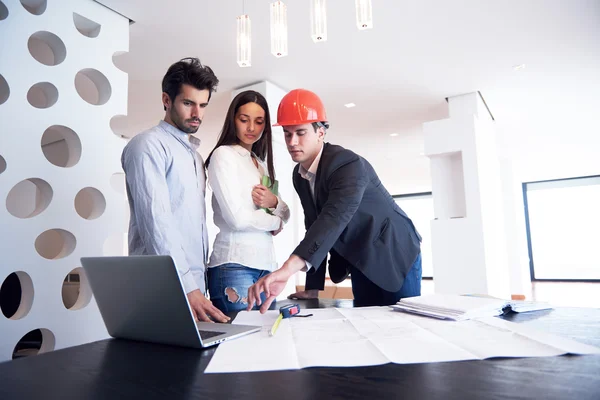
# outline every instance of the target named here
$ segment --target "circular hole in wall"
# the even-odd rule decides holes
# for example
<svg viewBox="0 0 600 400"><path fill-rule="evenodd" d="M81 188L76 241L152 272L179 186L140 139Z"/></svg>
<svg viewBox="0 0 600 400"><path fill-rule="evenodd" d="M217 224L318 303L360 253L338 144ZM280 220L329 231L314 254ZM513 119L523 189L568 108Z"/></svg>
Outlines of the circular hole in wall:
<svg viewBox="0 0 600 400"><path fill-rule="evenodd" d="M40 15L44 13L46 9L47 1L45 0L20 0L22 5L26 10L32 14L36 15Z"/></svg>
<svg viewBox="0 0 600 400"><path fill-rule="evenodd" d="M5 160L0 154L0 174L2 174L6 169L7 165Z"/></svg>
<svg viewBox="0 0 600 400"><path fill-rule="evenodd" d="M53 191L51 186L44 180L37 178L30 178L20 182L13 187L9 192L6 199L6 209L14 216L20 218L31 218L43 212L49 205L53 196Z"/></svg>
<svg viewBox="0 0 600 400"><path fill-rule="evenodd" d="M83 268L79 267L69 272L63 281L62 290L62 299L65 307L70 310L78 310L83 308L88 305L92 297L92 293Z"/></svg>
<svg viewBox="0 0 600 400"><path fill-rule="evenodd" d="M128 256L128 245L127 243L128 237L127 233L123 233L119 232L111 235L104 241L103 248L103 256Z"/></svg>
<svg viewBox="0 0 600 400"><path fill-rule="evenodd" d="M28 48L31 55L39 62L45 65L52 66L58 65L64 61L66 57L66 48L64 42L56 35L50 32L44 31L38 31L30 36L28 42Z"/></svg>
<svg viewBox="0 0 600 400"><path fill-rule="evenodd" d="M127 69L126 67L127 63L128 51L124 51L121 50L114 52L112 57L113 65L118 69L122 71L127 73Z"/></svg>
<svg viewBox="0 0 600 400"><path fill-rule="evenodd" d="M103 105L110 99L112 91L110 83L104 74L95 69L87 68L89 69L84 69L78 72L75 78L75 86L78 93L82 99L91 104L96 105Z"/></svg>
<svg viewBox="0 0 600 400"><path fill-rule="evenodd" d="M91 187L87 187L80 190L77 194L74 200L76 212L83 218L90 220L96 219L104 213L106 206L106 201L104 196L98 189Z"/></svg>
<svg viewBox="0 0 600 400"><path fill-rule="evenodd" d="M85 17L77 13L73 12L73 21L76 28L81 34L90 38L96 38L99 34L101 30L101 25L96 22Z"/></svg>
<svg viewBox="0 0 600 400"><path fill-rule="evenodd" d="M5 317L10 319L17 320L26 316L31 309L33 302L34 294L32 278L25 271L17 271L8 275L0 287L0 307Z"/></svg>
<svg viewBox="0 0 600 400"><path fill-rule="evenodd" d="M50 260L60 259L66 257L72 253L76 246L76 237L71 233L62 229L52 229L45 231L38 236L35 241L35 248L39 255Z"/></svg>
<svg viewBox="0 0 600 400"><path fill-rule="evenodd" d="M45 130L41 140L42 151L47 160L54 165L61 167L71 167L75 165L79 162L81 156L82 148L81 142L79 136L71 129L65 126L59 125L53 125Z"/></svg>
<svg viewBox="0 0 600 400"><path fill-rule="evenodd" d="M111 118L109 124L111 129L114 134L118 137L122 139L128 140L131 136L129 132L132 128L129 119L124 115L116 115Z"/></svg>
<svg viewBox="0 0 600 400"><path fill-rule="evenodd" d="M0 21L5 19L8 17L9 13L8 9L7 8L4 3L0 0Z"/></svg>
<svg viewBox="0 0 600 400"><path fill-rule="evenodd" d="M27 99L31 105L37 108L42 109L49 108L57 102L58 98L58 91L56 87L52 84L48 82L41 82L32 86L29 90L27 94Z"/></svg>
<svg viewBox="0 0 600 400"><path fill-rule="evenodd" d="M15 346L12 357L13 360L19 358L36 355L54 350L56 341L54 334L50 330L43 328L33 330L24 335Z"/></svg>
<svg viewBox="0 0 600 400"><path fill-rule="evenodd" d="M5 103L8 99L10 95L10 89L8 84L4 77L0 74L0 104L1 104Z"/></svg>

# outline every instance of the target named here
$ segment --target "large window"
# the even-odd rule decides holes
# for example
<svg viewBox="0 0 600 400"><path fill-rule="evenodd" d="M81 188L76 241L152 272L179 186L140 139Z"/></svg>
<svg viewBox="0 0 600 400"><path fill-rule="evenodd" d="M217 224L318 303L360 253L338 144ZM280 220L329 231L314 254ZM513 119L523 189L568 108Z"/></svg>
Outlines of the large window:
<svg viewBox="0 0 600 400"><path fill-rule="evenodd" d="M523 188L530 260L531 278L537 280L600 280L600 176L594 176L559 180L523 183Z"/></svg>
<svg viewBox="0 0 600 400"><path fill-rule="evenodd" d="M411 220L422 237L422 242L421 246L423 275L424 278L433 278L431 240L431 222L434 218L433 198L431 192L426 193L422 193L402 195L397 195L393 196L397 204L404 210Z"/></svg>

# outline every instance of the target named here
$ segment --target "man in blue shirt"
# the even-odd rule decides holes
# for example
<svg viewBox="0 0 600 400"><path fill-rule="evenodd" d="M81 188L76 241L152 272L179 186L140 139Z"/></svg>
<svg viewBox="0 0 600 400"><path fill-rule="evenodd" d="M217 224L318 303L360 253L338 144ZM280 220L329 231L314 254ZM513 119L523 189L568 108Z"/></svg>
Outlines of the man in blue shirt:
<svg viewBox="0 0 600 400"><path fill-rule="evenodd" d="M156 126L133 137L124 149L122 156L122 165L126 175L126 185L131 215L129 227L129 255L170 255L175 262L191 307L196 318L200 320L225 322L229 319L205 297L205 268L208 252L208 239L206 227L205 196L206 179L203 160L197 152L200 140L190 135L197 132L212 93L219 82L210 67L202 65L197 58L186 58L170 66L162 82L162 102L166 112L164 119Z"/></svg>

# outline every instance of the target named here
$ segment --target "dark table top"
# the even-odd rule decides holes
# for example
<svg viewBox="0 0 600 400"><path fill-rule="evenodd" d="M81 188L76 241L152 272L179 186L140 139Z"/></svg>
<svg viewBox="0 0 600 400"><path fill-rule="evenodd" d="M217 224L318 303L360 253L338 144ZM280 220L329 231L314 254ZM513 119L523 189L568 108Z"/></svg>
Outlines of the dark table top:
<svg viewBox="0 0 600 400"><path fill-rule="evenodd" d="M123 399L127 398L154 399L195 399L200 398L231 399L299 399L334 398L351 399L368 398L383 399L394 398L417 399L508 399L519 398L542 399L600 399L600 356L570 356L469 361L341 368L307 368L303 370L224 374L203 374L216 348L200 350L114 339L101 341L0 364L0 399ZM552 310L508 315L502 318L600 347L600 309L572 308L559 308ZM309 301L295 301L305 308L352 307L352 300L313 300ZM290 302L278 302L277 307Z"/></svg>

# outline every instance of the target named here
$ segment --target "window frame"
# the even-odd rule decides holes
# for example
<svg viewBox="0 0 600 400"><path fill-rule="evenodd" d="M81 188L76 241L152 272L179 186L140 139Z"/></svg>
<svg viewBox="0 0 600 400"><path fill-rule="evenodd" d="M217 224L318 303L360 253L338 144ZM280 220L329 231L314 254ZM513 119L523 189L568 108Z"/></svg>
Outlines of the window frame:
<svg viewBox="0 0 600 400"><path fill-rule="evenodd" d="M523 201L524 205L525 224L527 243L529 262L530 278L532 282L536 281L541 282L568 282L595 283L600 282L600 279L581 279L559 278L535 278L534 257L532 246L532 239L529 212L529 204L527 194L528 185L543 183L561 182L594 178L600 178L600 175L587 175L585 176L581 176L565 178L542 180L536 181L522 182Z"/></svg>
<svg viewBox="0 0 600 400"><path fill-rule="evenodd" d="M405 198L424 197L429 196L433 199L433 194L432 190L427 192L421 192L409 193L392 195L393 200ZM434 280L433 271L432 272L432 276L422 276L423 281L424 280ZM408 215L409 219L412 216Z"/></svg>

